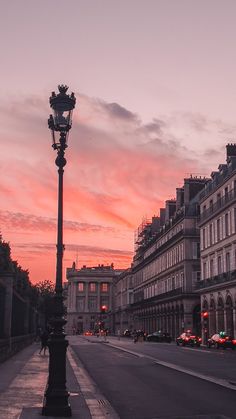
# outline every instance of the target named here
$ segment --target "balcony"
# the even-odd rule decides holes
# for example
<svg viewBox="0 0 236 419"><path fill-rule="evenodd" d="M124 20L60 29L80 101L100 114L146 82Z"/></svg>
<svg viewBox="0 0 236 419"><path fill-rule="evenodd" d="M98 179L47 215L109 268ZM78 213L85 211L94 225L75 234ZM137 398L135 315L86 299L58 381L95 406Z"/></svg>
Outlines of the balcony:
<svg viewBox="0 0 236 419"><path fill-rule="evenodd" d="M213 277L207 278L198 282L196 285L196 290L210 287L226 282L236 281L236 270L234 270L232 271L223 273Z"/></svg>
<svg viewBox="0 0 236 419"><path fill-rule="evenodd" d="M159 294L147 299L141 298L136 301L132 304L132 307L142 304L143 307L148 305L151 303L160 301L164 299L169 299L173 297L180 296L187 294L183 291L182 287L181 287Z"/></svg>
<svg viewBox="0 0 236 419"><path fill-rule="evenodd" d="M221 211L234 201L236 198L236 189L233 189L230 191L225 195L219 199L211 206L207 209L201 213L200 218L200 224L210 218L214 215Z"/></svg>

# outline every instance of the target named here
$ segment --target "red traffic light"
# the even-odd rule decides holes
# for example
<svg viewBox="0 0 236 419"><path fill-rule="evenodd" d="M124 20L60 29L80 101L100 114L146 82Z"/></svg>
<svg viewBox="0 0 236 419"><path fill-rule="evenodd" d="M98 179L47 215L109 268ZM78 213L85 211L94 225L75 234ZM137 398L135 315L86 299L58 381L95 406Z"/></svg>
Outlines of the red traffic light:
<svg viewBox="0 0 236 419"><path fill-rule="evenodd" d="M208 314L210 314L206 311L204 312L202 312L202 317L204 318L208 318Z"/></svg>
<svg viewBox="0 0 236 419"><path fill-rule="evenodd" d="M101 308L101 312L104 313L107 311L107 306L106 305L102 305Z"/></svg>

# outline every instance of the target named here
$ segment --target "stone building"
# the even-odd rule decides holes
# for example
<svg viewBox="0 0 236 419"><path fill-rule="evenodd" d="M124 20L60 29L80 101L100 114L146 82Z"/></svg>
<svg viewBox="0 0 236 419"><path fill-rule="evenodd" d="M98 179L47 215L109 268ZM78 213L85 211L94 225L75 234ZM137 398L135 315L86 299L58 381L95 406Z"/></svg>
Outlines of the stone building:
<svg viewBox="0 0 236 419"><path fill-rule="evenodd" d="M201 311L208 313L204 326L205 334L210 335L216 332L225 331L231 335L236 336L236 144L229 144L226 146L227 156L226 164L220 164L217 171L212 172L210 182L206 184L205 188L200 195L200 220L199 224L201 237L201 280L198 287L201 298Z"/></svg>
<svg viewBox="0 0 236 419"><path fill-rule="evenodd" d="M114 327L112 314L113 308L113 289L115 278L123 271L114 269L113 264L109 266L100 265L93 267L88 267L84 266L80 269L76 269L74 262L72 268L67 268L67 278L68 282L67 293L67 321L66 330L68 334L82 333L89 330L93 331L98 328L98 323L102 322L105 328L113 331Z"/></svg>
<svg viewBox="0 0 236 419"><path fill-rule="evenodd" d="M114 296L114 308L113 312L114 318L113 324L114 323L115 330L114 331L117 335L119 330L121 335L126 329L132 330L134 328L133 323L133 318L132 313L130 308L133 301L133 281L132 268L128 268L115 279Z"/></svg>
<svg viewBox="0 0 236 419"><path fill-rule="evenodd" d="M137 232L136 247L132 270L133 292L134 301L130 308L132 313L134 328L143 330L149 333L159 329L167 331L175 338L183 329L191 329L196 333L200 333L200 298L195 292L196 285L200 278L200 240L198 224L199 210L199 194L208 180L204 178L191 177L184 180L184 187L176 189L176 199L166 201L165 209L160 209L160 217L153 217L152 221L143 223Z"/></svg>

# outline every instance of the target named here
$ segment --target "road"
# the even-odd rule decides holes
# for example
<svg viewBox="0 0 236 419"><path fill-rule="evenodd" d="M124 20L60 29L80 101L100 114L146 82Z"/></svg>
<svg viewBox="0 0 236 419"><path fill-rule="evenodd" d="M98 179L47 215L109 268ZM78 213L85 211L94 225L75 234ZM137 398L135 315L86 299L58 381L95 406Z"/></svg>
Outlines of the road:
<svg viewBox="0 0 236 419"><path fill-rule="evenodd" d="M72 348L104 396L110 403L121 419L188 418L192 417L211 418L219 419L224 417L236 419L236 353L230 350L226 350L182 348L172 344L143 342L135 344L129 339L119 339L112 337L107 338L108 342L104 342L103 338L74 336L69 338Z"/></svg>

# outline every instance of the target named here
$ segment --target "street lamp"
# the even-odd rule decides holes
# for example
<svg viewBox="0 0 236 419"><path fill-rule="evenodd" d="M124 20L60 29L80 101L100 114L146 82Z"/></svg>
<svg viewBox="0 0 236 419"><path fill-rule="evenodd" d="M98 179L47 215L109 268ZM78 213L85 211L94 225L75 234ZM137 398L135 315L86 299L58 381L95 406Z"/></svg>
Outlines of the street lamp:
<svg viewBox="0 0 236 419"><path fill-rule="evenodd" d="M66 353L68 342L65 338L64 327L65 323L64 314L62 276L62 263L64 247L63 242L63 169L66 164L66 160L64 156L67 145L68 137L72 122L72 113L75 106L76 100L74 93L67 94L68 87L64 85L58 85L59 94L52 93L50 100L50 105L53 111L48 120L48 125L51 130L53 143L52 144L53 149L57 151L57 156L55 162L58 167L58 213L57 236L57 247L56 278L55 293L53 299L53 317L51 321L52 329L49 340L49 375L46 390L44 396L44 400L42 412L43 416L62 416L67 417L71 416L71 408L68 400L69 394L66 388Z"/></svg>

